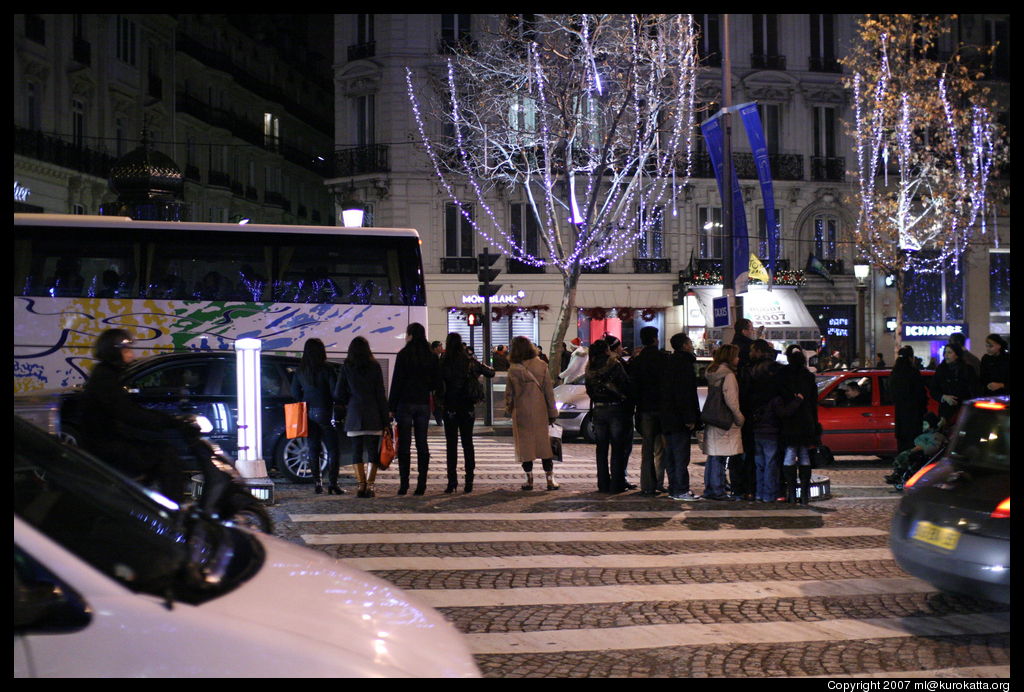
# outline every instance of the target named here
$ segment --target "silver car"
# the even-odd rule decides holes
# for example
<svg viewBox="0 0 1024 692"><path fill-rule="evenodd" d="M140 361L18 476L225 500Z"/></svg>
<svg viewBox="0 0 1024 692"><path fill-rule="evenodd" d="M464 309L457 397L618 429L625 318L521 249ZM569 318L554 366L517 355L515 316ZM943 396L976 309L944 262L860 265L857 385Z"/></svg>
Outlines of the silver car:
<svg viewBox="0 0 1024 692"><path fill-rule="evenodd" d="M587 442L595 442L595 438L591 413L590 400L585 388L582 374L574 380L557 386L554 391L558 416L558 424L563 428L563 434L569 437L582 436ZM712 361L711 357L697 357L695 368L697 380L699 405L702 409L707 393L707 382L704 376L705 371Z"/></svg>

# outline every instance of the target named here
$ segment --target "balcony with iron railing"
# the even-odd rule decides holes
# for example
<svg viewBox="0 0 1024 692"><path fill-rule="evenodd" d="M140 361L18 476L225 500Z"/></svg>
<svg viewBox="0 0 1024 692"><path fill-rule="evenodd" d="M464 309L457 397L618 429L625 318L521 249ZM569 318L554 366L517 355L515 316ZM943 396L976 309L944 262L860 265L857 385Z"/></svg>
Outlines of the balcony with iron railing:
<svg viewBox="0 0 1024 692"><path fill-rule="evenodd" d="M210 169L208 172L208 185L216 187L227 188L231 188L231 181L230 176L226 173Z"/></svg>
<svg viewBox="0 0 1024 692"><path fill-rule="evenodd" d="M845 180L845 157L825 157L813 156L811 159L811 180L816 181L830 181L841 182Z"/></svg>
<svg viewBox="0 0 1024 692"><path fill-rule="evenodd" d="M750 58L751 62L751 67L755 69L776 70L786 70L786 56L781 55L751 54Z"/></svg>
<svg viewBox="0 0 1024 692"><path fill-rule="evenodd" d="M363 174L376 173L385 173L390 171L389 160L389 145L370 145L334 151L334 177L349 177Z"/></svg>
<svg viewBox="0 0 1024 692"><path fill-rule="evenodd" d="M507 261L507 271L511 274L541 274L545 273L546 269L545 265L536 266L527 262L523 262L511 257Z"/></svg>
<svg viewBox="0 0 1024 692"><path fill-rule="evenodd" d="M109 177L110 170L117 159L106 153L90 149L44 133L14 126L14 153L19 155L60 166L105 179Z"/></svg>
<svg viewBox="0 0 1024 692"><path fill-rule="evenodd" d="M477 261L475 257L441 257L441 273L448 274L475 274L477 271Z"/></svg>
<svg viewBox="0 0 1024 692"><path fill-rule="evenodd" d="M809 71L817 72L842 73L842 65L833 57L829 57L809 56Z"/></svg>
<svg viewBox="0 0 1024 692"><path fill-rule="evenodd" d="M668 258L633 258L634 269L634 273L643 274L670 273L671 269L671 260Z"/></svg>
<svg viewBox="0 0 1024 692"><path fill-rule="evenodd" d="M787 154L769 154L769 167L774 180L804 180L804 159L803 155ZM737 177L743 179L758 179L757 167L752 153L744 152L733 152L733 161L736 168ZM706 153L697 152L693 156L693 163L692 176L696 178L714 178L715 174L710 155Z"/></svg>

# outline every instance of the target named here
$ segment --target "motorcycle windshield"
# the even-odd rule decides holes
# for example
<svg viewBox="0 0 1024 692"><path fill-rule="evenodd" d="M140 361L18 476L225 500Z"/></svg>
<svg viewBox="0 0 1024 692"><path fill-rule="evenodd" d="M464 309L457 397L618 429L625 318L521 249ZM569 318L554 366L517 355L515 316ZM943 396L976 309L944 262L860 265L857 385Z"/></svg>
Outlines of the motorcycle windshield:
<svg viewBox="0 0 1024 692"><path fill-rule="evenodd" d="M131 590L190 603L203 602L234 589L257 571L263 560L263 548L248 534L205 519L187 519L175 503L127 478L98 459L77 448L65 445L15 416L14 475L14 511L20 517L90 565Z"/></svg>

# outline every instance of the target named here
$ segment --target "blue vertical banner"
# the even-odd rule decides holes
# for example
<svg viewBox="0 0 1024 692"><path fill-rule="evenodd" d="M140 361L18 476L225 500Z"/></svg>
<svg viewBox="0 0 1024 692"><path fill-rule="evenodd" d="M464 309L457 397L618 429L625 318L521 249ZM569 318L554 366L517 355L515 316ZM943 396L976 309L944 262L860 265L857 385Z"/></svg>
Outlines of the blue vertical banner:
<svg viewBox="0 0 1024 692"><path fill-rule="evenodd" d="M756 102L751 102L737 106L749 141L761 188L764 205L769 255L769 290L771 290L775 275L778 250L778 228L776 220L772 179L767 145Z"/></svg>
<svg viewBox="0 0 1024 692"><path fill-rule="evenodd" d="M746 291L749 273L749 244L744 203L735 168L733 165L732 172L733 212L732 217L732 261L735 290L737 294ZM722 111L701 124L702 131L715 173L721 198L724 206L726 186L723 182L724 138L720 120Z"/></svg>

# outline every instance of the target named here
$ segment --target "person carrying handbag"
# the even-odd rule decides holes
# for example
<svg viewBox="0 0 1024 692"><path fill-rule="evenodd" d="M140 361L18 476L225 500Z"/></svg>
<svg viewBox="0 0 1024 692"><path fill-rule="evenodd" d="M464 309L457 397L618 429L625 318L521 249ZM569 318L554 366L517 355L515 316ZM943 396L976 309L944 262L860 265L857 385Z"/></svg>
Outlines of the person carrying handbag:
<svg viewBox="0 0 1024 692"><path fill-rule="evenodd" d="M811 451L820 444L820 427L818 419L817 389L814 375L806 368L806 358L801 349L792 347L787 354L788 364L780 370L778 377L783 403L779 410L781 422L779 437L780 444L783 448L783 474L786 502L795 503L797 484L799 479L800 504L808 504L810 495L810 484L812 472Z"/></svg>
<svg viewBox="0 0 1024 692"><path fill-rule="evenodd" d="M359 487L356 497L365 498L374 497L374 483L379 464L380 437L390 418L384 389L383 370L374 357L367 340L363 337L355 337L350 344L347 356L337 380L334 399L346 406L345 430L347 435L352 441L352 452L354 468ZM368 460L369 469L364 467L364 458Z"/></svg>
<svg viewBox="0 0 1024 692"><path fill-rule="evenodd" d="M431 414L431 397L440 387L439 357L431 350L423 324L413 322L408 325L406 332L406 344L396 356L388 402L389 409L397 422L398 432L399 495L406 495L409 485L412 443L415 438L418 476L414 494L422 496L425 492L429 464L428 427Z"/></svg>
<svg viewBox="0 0 1024 692"><path fill-rule="evenodd" d="M314 483L315 494L323 494L320 457L322 444L327 447L328 475L328 493L340 495L345 493L338 485L339 464L337 434L332 422L336 376L328 365L324 344L320 339L312 338L305 342L301 363L292 380L291 393L294 400L307 403L308 431L307 444L308 462Z"/></svg>
<svg viewBox="0 0 1024 692"><path fill-rule="evenodd" d="M737 499L726 492L725 474L730 458L744 453L741 430L745 419L739 407L738 384L736 374L740 356L740 347L734 344L720 346L714 354L712 364L705 370L708 383L708 397L704 407L715 396L719 396L712 390L719 389L726 408L732 415L732 421L728 428L722 428L708 422L702 413L702 418L705 422L705 432L701 450L708 456L705 466L705 486L703 499L718 500L732 500Z"/></svg>

